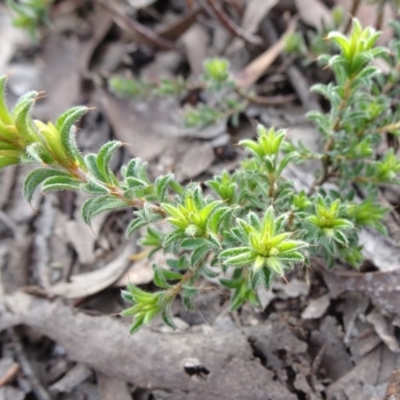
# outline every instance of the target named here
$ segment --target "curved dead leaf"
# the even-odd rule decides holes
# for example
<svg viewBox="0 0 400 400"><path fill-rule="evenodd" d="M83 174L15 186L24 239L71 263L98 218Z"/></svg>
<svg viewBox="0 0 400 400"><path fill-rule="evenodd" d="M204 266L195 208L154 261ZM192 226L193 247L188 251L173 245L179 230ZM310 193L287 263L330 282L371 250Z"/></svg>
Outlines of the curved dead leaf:
<svg viewBox="0 0 400 400"><path fill-rule="evenodd" d="M135 244L129 242L124 249L116 258L103 268L87 273L80 274L72 277L70 282L65 282L54 285L48 289L49 294L71 299L89 296L101 291L115 283L126 271L130 264L129 255L135 252Z"/></svg>
<svg viewBox="0 0 400 400"><path fill-rule="evenodd" d="M329 289L331 298L335 298L346 292L358 292L367 296L376 304L390 312L400 315L400 270L388 272L370 272L366 273L354 272L331 271L326 269L322 264L318 269L322 275Z"/></svg>
<svg viewBox="0 0 400 400"><path fill-rule="evenodd" d="M333 26L332 16L330 11L328 7L322 2L318 0L295 0L296 5L301 18L305 23L315 28L320 30L325 27ZM345 0L349 3L352 1Z"/></svg>
<svg viewBox="0 0 400 400"><path fill-rule="evenodd" d="M239 88L245 89L249 87L253 84L265 73L268 68L276 59L281 53L283 48L286 35L294 32L296 25L296 20L292 19L289 23L288 27L286 31L278 41L258 57L247 65L244 69L234 75L234 79L236 84Z"/></svg>

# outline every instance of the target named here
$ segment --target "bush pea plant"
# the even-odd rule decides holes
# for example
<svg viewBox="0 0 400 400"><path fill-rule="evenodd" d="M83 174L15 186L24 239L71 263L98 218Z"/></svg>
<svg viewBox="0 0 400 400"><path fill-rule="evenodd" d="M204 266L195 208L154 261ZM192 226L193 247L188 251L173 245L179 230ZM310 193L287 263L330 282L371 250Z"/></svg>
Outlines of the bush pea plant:
<svg viewBox="0 0 400 400"><path fill-rule="evenodd" d="M216 57L206 60L203 65L204 73L197 80L194 84L187 81L180 77L176 79L170 79L164 78L159 82L150 82L142 79L126 78L116 75L110 78L108 82L110 90L118 96L132 99L136 99L140 98L173 96L181 100L185 99L190 92L197 89L202 91L202 95L208 102L200 102L195 106L186 105L183 109L183 116L184 122L187 127L201 129L224 119L229 119L232 124L237 124L239 115L247 106L251 98L251 94L242 90L237 87L229 72L229 64L228 60Z"/></svg>
<svg viewBox="0 0 400 400"><path fill-rule="evenodd" d="M140 228L144 231L140 243L151 249L150 256L160 250L167 254L166 265L154 265L154 282L160 291L146 292L130 284L121 294L130 305L121 315L133 317L132 334L160 313L165 323L174 327L170 311L172 303L178 295L188 309L192 309L194 296L200 291L205 278L219 279L219 284L231 292L231 309L238 309L246 301L258 306L258 289L269 289L273 280L281 277L296 264L308 264L313 257L321 257L329 267L337 260L356 267L363 260L357 234L361 228L369 227L386 234L382 219L388 210L376 202L380 184L400 184L397 175L400 165L393 149L377 155L376 150L387 134L397 135L400 129L399 107L392 104L392 93L399 79L400 41L394 40L389 49L374 46L380 34L371 28L363 29L356 19L348 37L334 31L327 36L338 48L338 54L321 57L321 62L331 68L335 79L329 85L317 85L313 88L330 103L330 112L311 112L308 117L316 124L323 140L323 147L319 153L314 153L300 144L295 146L286 139L284 131L258 125L256 140L241 140L240 145L247 149L249 156L234 173L224 172L205 183L206 192L198 182L183 186L170 174L149 179L144 161L134 158L116 174L109 166L111 157L123 144L118 141L107 142L96 154L81 155L75 140L75 122L87 112L87 107L74 107L59 117L55 123L32 120L30 112L38 95L35 91L24 95L10 112L4 100L5 78L0 79L0 166L5 167L21 163L34 163L37 167L25 178L23 195L29 202L38 186L44 192L56 190L82 190L89 195L82 208L83 219L89 224L92 218L103 211L127 208L133 209L133 218L126 230L128 236ZM284 179L284 171L289 165L312 159L319 159L321 166L309 191L296 192L292 183ZM226 69L208 69L208 81L216 87L230 75ZM387 77L372 63L381 56L393 69ZM327 182L335 183L337 190L328 191L322 186ZM159 230L161 221L168 226L168 230ZM363 194L361 199L355 197L355 192Z"/></svg>
<svg viewBox="0 0 400 400"><path fill-rule="evenodd" d="M336 6L331 9L331 23L325 23L318 30L312 29L306 29L301 32L296 32L286 35L284 48L287 53L295 55L301 56L301 61L306 65L313 63L321 54L330 53L334 50L333 42L326 40L326 36L333 30L348 31L351 27L351 16L357 15L364 3L377 6L368 11L375 16L374 25L376 29L381 29L382 25L385 21L384 14L391 8L394 15L398 14L398 10L400 6L400 0L353 0L348 2L352 5L347 13L341 6Z"/></svg>

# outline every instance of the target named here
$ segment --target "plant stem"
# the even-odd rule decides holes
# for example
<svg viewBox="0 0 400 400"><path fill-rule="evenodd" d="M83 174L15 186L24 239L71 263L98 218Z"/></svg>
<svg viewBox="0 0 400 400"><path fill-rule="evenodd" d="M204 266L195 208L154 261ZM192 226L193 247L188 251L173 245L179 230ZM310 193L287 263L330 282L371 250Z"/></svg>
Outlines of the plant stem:
<svg viewBox="0 0 400 400"><path fill-rule="evenodd" d="M351 18L349 18L345 28L344 31L344 33L348 33L349 30L352 24L352 18L355 17L357 13L359 7L361 3L361 0L353 0L352 6L350 12L350 16Z"/></svg>
<svg viewBox="0 0 400 400"><path fill-rule="evenodd" d="M286 95L268 96L260 96L255 94L251 94L239 88L235 88L236 93L240 96L249 101L250 103L264 105L276 105L293 101L297 99L297 96L293 94Z"/></svg>
<svg viewBox="0 0 400 400"><path fill-rule="evenodd" d="M139 208L139 209L143 208L145 204L145 200L139 198L135 199L131 199L126 197L123 192L121 188L117 187L118 186L107 185L107 189L109 190L109 194L126 202L129 207L135 208ZM62 168L72 176L80 181L85 184L89 182L87 176L87 172L81 168L77 166L71 167L69 168L59 165ZM164 217L167 215L162 208L157 204L152 204L152 211Z"/></svg>
<svg viewBox="0 0 400 400"><path fill-rule="evenodd" d="M335 176L335 171L331 170L332 161L332 157L328 153L334 149L335 143L334 136L341 128L343 114L347 107L351 94L351 86L353 79L349 78L344 87L344 96L338 108L338 113L332 125L331 131L328 138L323 151L324 155L321 160L322 164L322 175L314 180L309 190L308 195L312 195L317 187L322 185L328 181L331 177Z"/></svg>
<svg viewBox="0 0 400 400"><path fill-rule="evenodd" d="M211 253L207 253L195 266L190 269L186 271L181 280L176 284L167 290L166 295L167 298L171 299L177 296L181 291L183 287L183 285L192 279L203 265L203 264L209 255Z"/></svg>

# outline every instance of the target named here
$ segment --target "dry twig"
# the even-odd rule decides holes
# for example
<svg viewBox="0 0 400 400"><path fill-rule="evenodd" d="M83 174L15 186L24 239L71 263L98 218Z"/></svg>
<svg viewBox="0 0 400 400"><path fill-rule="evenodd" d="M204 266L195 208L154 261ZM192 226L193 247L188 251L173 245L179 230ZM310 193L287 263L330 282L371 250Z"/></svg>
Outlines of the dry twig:
<svg viewBox="0 0 400 400"><path fill-rule="evenodd" d="M129 18L118 8L110 2L103 0L98 0L100 4L106 8L113 16L115 22L123 29L134 36L139 40L148 45L165 50L177 50L177 49L174 43L161 37L154 31L149 29L143 25L134 20Z"/></svg>
<svg viewBox="0 0 400 400"><path fill-rule="evenodd" d="M14 378L18 373L20 371L20 367L18 363L13 363L15 364L12 364L6 373L1 379L0 377L0 387L4 386L5 385L14 379Z"/></svg>
<svg viewBox="0 0 400 400"><path fill-rule="evenodd" d="M255 83L266 71L269 66L278 58L282 51L284 43L284 36L294 32L296 27L297 20L298 19L294 18L289 21L288 26L285 32L280 39L275 41L270 47L259 56L252 61L245 67L235 75L235 82L238 87L245 89L249 87Z"/></svg>
<svg viewBox="0 0 400 400"><path fill-rule="evenodd" d="M213 0L206 0L208 5L212 10L217 18L220 22L231 34L240 38L249 44L254 45L260 46L264 43L259 37L249 34L245 31L232 20L225 12L217 1Z"/></svg>
<svg viewBox="0 0 400 400"><path fill-rule="evenodd" d="M269 96L262 96L254 94L248 93L237 88L237 93L242 97L247 100L251 103L256 104L269 106L272 105L278 105L291 102L296 100L297 98L296 94L281 95Z"/></svg>

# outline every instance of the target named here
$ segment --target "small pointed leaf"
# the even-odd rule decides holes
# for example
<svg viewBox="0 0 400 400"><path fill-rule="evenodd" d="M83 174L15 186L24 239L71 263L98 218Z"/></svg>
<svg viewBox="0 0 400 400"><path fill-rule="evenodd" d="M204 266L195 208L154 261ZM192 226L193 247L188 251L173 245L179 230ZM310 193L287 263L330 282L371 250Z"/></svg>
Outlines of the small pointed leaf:
<svg viewBox="0 0 400 400"><path fill-rule="evenodd" d="M31 202L34 192L36 189L42 182L51 177L61 177L65 178L70 176L68 174L62 171L54 169L44 168L40 168L31 172L27 177L24 182L23 187L23 195L25 199L29 202Z"/></svg>

